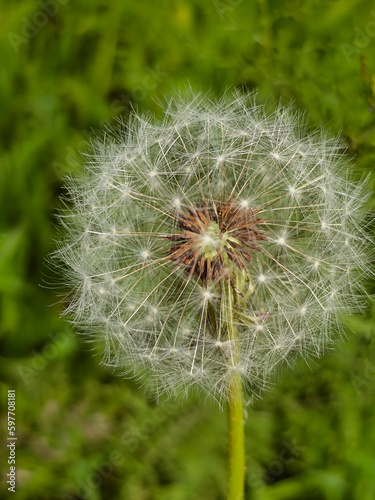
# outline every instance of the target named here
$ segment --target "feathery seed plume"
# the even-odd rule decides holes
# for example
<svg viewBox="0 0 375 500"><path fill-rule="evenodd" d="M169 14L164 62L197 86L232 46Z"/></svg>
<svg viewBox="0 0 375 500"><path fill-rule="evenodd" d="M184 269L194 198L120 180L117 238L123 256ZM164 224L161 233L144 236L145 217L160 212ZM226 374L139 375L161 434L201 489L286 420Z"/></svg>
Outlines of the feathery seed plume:
<svg viewBox="0 0 375 500"><path fill-rule="evenodd" d="M70 181L68 187L70 206L60 215L67 233L56 256L65 263L65 273L72 291L66 313L88 339L105 339L105 363L118 367L127 375L142 376L145 372L152 390L177 394L195 386L220 399L228 398L231 376L237 373L249 398L259 395L266 386L277 365L289 363L297 356L320 356L333 339L333 333L341 328L338 319L339 313L361 311L366 293L361 283L361 276L368 271L368 240L363 221L364 181L353 182L339 139L329 139L322 130L308 134L302 116L290 108L281 106L269 115L254 94L245 97L235 94L216 101L201 96L171 98L161 121L134 113L125 126L97 142L81 177ZM234 321L236 336L228 326L230 321Z"/></svg>

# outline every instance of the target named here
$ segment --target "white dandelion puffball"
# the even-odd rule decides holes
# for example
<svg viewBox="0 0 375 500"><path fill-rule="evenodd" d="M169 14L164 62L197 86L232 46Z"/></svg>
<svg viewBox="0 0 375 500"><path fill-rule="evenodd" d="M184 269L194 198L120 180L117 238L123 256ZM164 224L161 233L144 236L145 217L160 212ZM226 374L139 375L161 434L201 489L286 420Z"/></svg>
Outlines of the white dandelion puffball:
<svg viewBox="0 0 375 500"><path fill-rule="evenodd" d="M366 294L360 277L368 271L368 244L362 207L365 198L362 181L353 181L339 139L328 139L322 130L308 134L302 116L291 109L280 106L270 115L253 94L243 97L234 93L216 101L203 96L171 98L161 120L133 113L126 125L97 141L81 176L68 182L68 200L61 214L65 235L57 254L64 263L64 279L71 291L66 312L78 329L90 339L105 341L104 362L119 369L126 375L144 379L155 393L186 394L190 388L200 388L219 399L227 398L232 374L239 375L248 398L259 395L271 378L277 365L289 364L297 356L320 356L341 330L338 315L360 311L364 307Z"/></svg>

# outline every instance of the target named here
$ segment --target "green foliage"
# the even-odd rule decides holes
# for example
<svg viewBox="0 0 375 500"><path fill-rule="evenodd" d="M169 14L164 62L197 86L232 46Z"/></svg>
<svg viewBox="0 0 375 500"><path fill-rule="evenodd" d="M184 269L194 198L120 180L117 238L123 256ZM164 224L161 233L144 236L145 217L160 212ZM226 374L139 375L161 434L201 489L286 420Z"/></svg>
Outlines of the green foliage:
<svg viewBox="0 0 375 500"><path fill-rule="evenodd" d="M2 403L8 388L16 388L17 432L17 495L19 500L89 499L169 500L224 499L226 468L226 416L214 404L192 398L180 404L150 401L141 389L99 366L98 357L92 357L91 346L82 343L59 314L62 308L52 290L42 284L52 281L45 259L54 246L56 235L54 216L64 175L79 171L85 144L96 130L104 128L115 116L128 114L132 106L158 113L158 100L187 85L219 94L229 86L260 89L261 98L272 104L280 98L308 111L313 125L324 123L333 135L340 130L360 171L370 172L373 188L375 151L375 14L368 1L259 0L255 2L232 0L158 2L114 1L22 0L2 3L0 126L2 135L0 181L0 326ZM247 475L249 498L257 500L322 500L373 499L375 495L375 431L373 411L375 400L375 316L346 319L349 337L321 361L298 365L298 369L284 374L275 388L250 409L246 423ZM1 472L8 472L5 447L0 450Z"/></svg>

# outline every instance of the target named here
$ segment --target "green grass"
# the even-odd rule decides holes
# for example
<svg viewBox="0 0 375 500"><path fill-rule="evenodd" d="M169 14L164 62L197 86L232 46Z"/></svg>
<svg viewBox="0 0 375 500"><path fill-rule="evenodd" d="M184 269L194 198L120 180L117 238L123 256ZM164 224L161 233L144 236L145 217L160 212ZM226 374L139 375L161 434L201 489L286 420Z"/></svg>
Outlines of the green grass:
<svg viewBox="0 0 375 500"><path fill-rule="evenodd" d="M375 12L369 1L258 1L232 0L156 2L82 0L53 2L59 10L44 23L40 3L29 0L2 2L1 21L0 129L2 133L0 179L0 331L2 404L6 402L6 389L17 389L17 500L89 499L166 500L224 499L226 472L226 417L215 404L192 397L184 402L152 402L132 381L124 381L99 364L99 360L60 317L61 307L52 289L43 285L51 279L45 260L57 236L54 217L64 175L79 171L86 140L119 115L127 115L132 107L159 113L157 101L188 85L219 95L227 87L259 88L261 98L272 105L280 99L308 112L312 125L324 124L331 134L341 133L359 170L370 173L369 190L374 187L375 135ZM246 423L247 477L249 498L256 500L372 500L375 496L375 345L374 341L375 317L369 313L368 318L348 318L348 338L322 360L299 364L296 371L283 374L275 387L249 411ZM1 472L8 472L5 447L0 448ZM4 481L0 494L7 497ZM1 419L2 430L6 430L6 419Z"/></svg>

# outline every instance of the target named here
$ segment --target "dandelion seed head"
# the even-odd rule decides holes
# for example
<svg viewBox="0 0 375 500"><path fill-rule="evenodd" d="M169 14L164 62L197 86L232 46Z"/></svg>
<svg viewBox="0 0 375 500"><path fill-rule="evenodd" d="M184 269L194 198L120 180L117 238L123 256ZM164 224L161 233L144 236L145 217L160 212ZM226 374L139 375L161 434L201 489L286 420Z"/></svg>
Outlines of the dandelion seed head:
<svg viewBox="0 0 375 500"><path fill-rule="evenodd" d="M68 181L69 208L62 210L61 219L67 233L55 255L63 267L69 291L66 313L89 340L105 341L104 362L127 376L145 377L152 391L186 395L194 386L220 400L228 398L230 377L233 372L240 374L250 401L269 385L277 366L290 365L296 357L321 356L341 330L339 318L342 313L362 312L367 295L362 278L371 272L371 242L367 234L363 205L366 200L365 179L353 181L339 138L329 139L323 131L304 136L305 125L302 116L290 108L280 107L269 115L254 94L246 96L235 94L217 101L201 96L171 98L160 121L134 113L127 124L97 142L80 178ZM235 327L237 339L230 334Z"/></svg>

